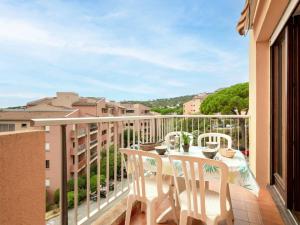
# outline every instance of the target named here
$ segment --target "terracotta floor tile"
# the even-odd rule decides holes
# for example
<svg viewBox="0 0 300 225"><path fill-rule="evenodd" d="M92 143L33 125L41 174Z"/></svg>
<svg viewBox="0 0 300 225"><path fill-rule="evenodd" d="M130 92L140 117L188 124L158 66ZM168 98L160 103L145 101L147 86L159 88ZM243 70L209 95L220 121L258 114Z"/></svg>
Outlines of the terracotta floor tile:
<svg viewBox="0 0 300 225"><path fill-rule="evenodd" d="M235 220L234 223L234 225L249 225L249 223L245 221L241 220Z"/></svg>
<svg viewBox="0 0 300 225"><path fill-rule="evenodd" d="M230 189L232 200L235 220L233 225L284 225L281 217L269 193L266 189L261 189L259 197L257 198L251 193L239 187L230 184ZM131 219L131 225L146 225L146 215L143 213L139 213L134 215ZM162 201L157 209L157 212L161 212L168 206L167 201ZM199 221L193 220L191 224L196 225L201 224ZM175 223L171 221L166 222L168 223L161 225L175 225Z"/></svg>
<svg viewBox="0 0 300 225"><path fill-rule="evenodd" d="M248 219L248 215L247 211L244 210L234 209L233 208L234 218L245 221L249 221Z"/></svg>
<svg viewBox="0 0 300 225"><path fill-rule="evenodd" d="M236 200L232 200L232 205L234 210L235 209L246 210L247 208L246 209L246 204L244 202Z"/></svg>
<svg viewBox="0 0 300 225"><path fill-rule="evenodd" d="M260 214L252 212L248 212L248 218L249 222L258 224L262 224L262 222Z"/></svg>
<svg viewBox="0 0 300 225"><path fill-rule="evenodd" d="M260 213L259 206L257 203L246 203L245 206L246 210L250 212Z"/></svg>

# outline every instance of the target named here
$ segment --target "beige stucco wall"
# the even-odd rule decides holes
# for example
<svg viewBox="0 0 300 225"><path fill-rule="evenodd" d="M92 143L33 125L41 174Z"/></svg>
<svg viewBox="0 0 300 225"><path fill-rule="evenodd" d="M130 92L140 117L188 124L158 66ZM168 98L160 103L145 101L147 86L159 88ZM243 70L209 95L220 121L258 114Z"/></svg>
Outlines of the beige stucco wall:
<svg viewBox="0 0 300 225"><path fill-rule="evenodd" d="M0 133L0 216L0 225L24 224L37 225L45 224L44 220L45 214L45 174L44 170L45 162L44 144L45 140L45 136L43 131L25 131L20 132L14 132Z"/></svg>
<svg viewBox="0 0 300 225"><path fill-rule="evenodd" d="M256 174L256 43L254 37L254 36L252 29L249 33L250 44L249 51L249 117L250 115L249 124L250 122L249 131L249 141L250 139L249 146L250 152L249 156L250 166L252 170L253 173Z"/></svg>
<svg viewBox="0 0 300 225"><path fill-rule="evenodd" d="M258 3L253 21L253 28L249 33L250 44L249 51L249 86L250 90L249 95L250 99L249 104L250 126L249 132L250 138L250 166L258 182L262 186L264 186L270 182L270 112L270 39L282 15L288 4L288 0L276 1L259 0Z"/></svg>
<svg viewBox="0 0 300 225"><path fill-rule="evenodd" d="M77 93L69 92L58 92L56 93L57 97L51 101L54 106L63 106L72 107L72 103L78 101L79 99L79 95Z"/></svg>

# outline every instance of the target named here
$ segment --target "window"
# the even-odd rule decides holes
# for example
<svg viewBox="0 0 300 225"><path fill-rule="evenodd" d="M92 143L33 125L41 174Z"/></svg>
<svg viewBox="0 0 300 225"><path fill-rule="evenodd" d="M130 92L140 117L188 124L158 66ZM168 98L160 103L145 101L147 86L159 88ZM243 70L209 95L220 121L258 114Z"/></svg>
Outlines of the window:
<svg viewBox="0 0 300 225"><path fill-rule="evenodd" d="M136 111L132 110L126 110L126 113L134 113Z"/></svg>
<svg viewBox="0 0 300 225"><path fill-rule="evenodd" d="M47 178L45 181L45 185L46 187L50 187L50 179Z"/></svg>
<svg viewBox="0 0 300 225"><path fill-rule="evenodd" d="M50 160L46 160L46 169L49 169L50 167Z"/></svg>
<svg viewBox="0 0 300 225"><path fill-rule="evenodd" d="M102 108L102 113L107 113L108 111L108 109L106 108Z"/></svg>
<svg viewBox="0 0 300 225"><path fill-rule="evenodd" d="M46 151L50 151L50 143L45 143L45 149Z"/></svg>
<svg viewBox="0 0 300 225"><path fill-rule="evenodd" d="M114 131L114 127L111 127L111 133L115 132Z"/></svg>
<svg viewBox="0 0 300 225"><path fill-rule="evenodd" d="M114 141L114 137L112 135L111 140L112 143Z"/></svg>
<svg viewBox="0 0 300 225"><path fill-rule="evenodd" d="M45 126L45 130L46 132L50 132L50 126Z"/></svg>
<svg viewBox="0 0 300 225"><path fill-rule="evenodd" d="M23 128L27 128L27 124L26 123L22 123L21 126Z"/></svg>
<svg viewBox="0 0 300 225"><path fill-rule="evenodd" d="M0 132L15 131L15 124L0 124Z"/></svg>
<svg viewBox="0 0 300 225"><path fill-rule="evenodd" d="M105 135L107 132L107 130L103 130L102 133L102 135Z"/></svg>

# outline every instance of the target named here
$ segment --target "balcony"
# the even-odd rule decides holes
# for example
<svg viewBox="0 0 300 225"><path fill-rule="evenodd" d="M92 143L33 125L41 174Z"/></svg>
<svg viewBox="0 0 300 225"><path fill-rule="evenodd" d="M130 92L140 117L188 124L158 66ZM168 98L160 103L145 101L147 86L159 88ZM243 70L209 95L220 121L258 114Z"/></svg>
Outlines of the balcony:
<svg viewBox="0 0 300 225"><path fill-rule="evenodd" d="M86 144L83 143L83 144L78 145L78 150L77 154L80 155L86 151ZM70 153L71 155L75 155L75 148L71 147L70 149Z"/></svg>
<svg viewBox="0 0 300 225"><path fill-rule="evenodd" d="M94 134L98 132L98 129L97 124L91 124L90 127L90 134Z"/></svg>
<svg viewBox="0 0 300 225"><path fill-rule="evenodd" d="M75 134L77 133L77 138L81 138L86 136L87 133L85 129L83 128L80 129L79 128L76 133L74 130L71 131L71 138L74 139L75 138Z"/></svg>
<svg viewBox="0 0 300 225"><path fill-rule="evenodd" d="M193 137L193 145L197 145L197 137L201 134L209 132L229 134L232 138L232 146L243 153L246 158L251 157L249 133L249 116L223 116L219 115L211 116L194 115L190 116L141 116L119 117L106 117L80 118L34 119L34 126L61 126L62 151L60 151L62 163L60 191L61 191L60 216L49 219L46 224L71 224L110 224L117 221L122 222L126 208L125 200L129 190L128 187L129 182L123 157L118 150L124 147L131 147L142 143L159 142L163 141L167 133L175 131L185 131L191 133ZM261 224L264 222L265 224L273 218L277 218L281 221L273 201L266 190L262 189L258 198L244 188L238 187L234 185L230 185L230 189L232 193L233 205L235 220L237 224L248 224L252 223ZM86 149L86 145L78 145L78 139L74 139L75 143L74 152L80 152L80 149L86 151L86 156L80 159L78 154L74 156L74 164L68 165L68 157L66 153L66 125L74 125L76 134L79 126L83 124L87 125L92 123L97 123L100 127L114 127L115 132L113 142L108 138L106 147L96 151L90 149ZM137 210L132 219L130 224L145 224L145 214ZM74 186L71 191L69 190L67 168L70 168L74 182ZM96 139L90 142L90 147L103 141L101 135L98 135ZM168 206L166 202L162 202L159 207L159 211L164 209ZM129 130L125 123L133 123L134 125ZM44 193L46 189L42 188L38 192ZM85 179L84 186L81 182L84 176L86 180ZM111 134L111 129L108 129L109 137ZM32 145L35 146L35 140L32 140ZM174 224L171 221L164 224ZM90 163L86 163L89 159ZM70 198L71 195L75 197Z"/></svg>
<svg viewBox="0 0 300 225"><path fill-rule="evenodd" d="M84 158L78 162L77 172L79 172L86 167L86 158ZM76 166L72 164L70 166L70 170L72 173L76 173L76 168L75 170Z"/></svg>
<svg viewBox="0 0 300 225"><path fill-rule="evenodd" d="M97 146L98 144L98 140L96 139L92 140L90 142L90 147L91 149Z"/></svg>

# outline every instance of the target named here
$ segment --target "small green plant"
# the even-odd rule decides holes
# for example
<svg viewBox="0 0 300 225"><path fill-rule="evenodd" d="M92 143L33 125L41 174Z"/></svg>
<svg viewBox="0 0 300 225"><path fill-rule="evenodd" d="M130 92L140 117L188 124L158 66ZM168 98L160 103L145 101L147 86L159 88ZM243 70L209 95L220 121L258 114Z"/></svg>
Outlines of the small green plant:
<svg viewBox="0 0 300 225"><path fill-rule="evenodd" d="M191 140L190 136L186 133L182 132L181 134L183 143L183 145L189 145Z"/></svg>
<svg viewBox="0 0 300 225"><path fill-rule="evenodd" d="M54 202L55 204L59 204L60 198L60 191L61 190L57 189L56 190L54 193Z"/></svg>

